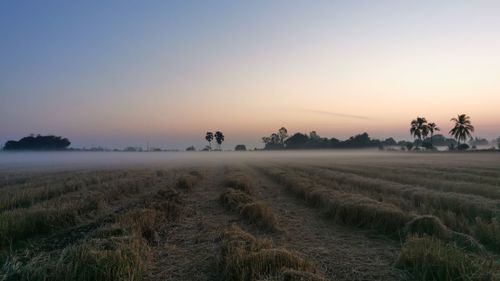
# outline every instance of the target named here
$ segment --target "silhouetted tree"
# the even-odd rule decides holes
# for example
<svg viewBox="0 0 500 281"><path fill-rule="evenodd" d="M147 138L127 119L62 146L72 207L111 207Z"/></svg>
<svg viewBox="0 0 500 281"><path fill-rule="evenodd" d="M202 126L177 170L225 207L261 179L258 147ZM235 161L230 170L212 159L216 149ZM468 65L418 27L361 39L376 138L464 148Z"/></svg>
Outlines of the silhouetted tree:
<svg viewBox="0 0 500 281"><path fill-rule="evenodd" d="M236 144L235 151L245 151L247 150L245 145L241 144L237 145Z"/></svg>
<svg viewBox="0 0 500 281"><path fill-rule="evenodd" d="M418 143L417 141L416 146L418 148L419 143L422 142L422 138L428 135L429 130L428 129L427 124L427 120L423 117L417 117L416 119L412 120L410 126L411 124L410 131L411 135L416 139L418 139Z"/></svg>
<svg viewBox="0 0 500 281"><path fill-rule="evenodd" d="M209 144L208 148L209 146L209 150L211 150L212 149L211 144L212 140L213 142L214 136L212 132L207 132L205 138L208 142Z"/></svg>
<svg viewBox="0 0 500 281"><path fill-rule="evenodd" d="M347 141L342 142L342 146L346 148L360 148L373 147L377 147L381 144L379 140L372 140L369 136L367 132L350 137Z"/></svg>
<svg viewBox="0 0 500 281"><path fill-rule="evenodd" d="M286 147L288 149L300 149L305 148L306 144L310 141L310 138L305 134L300 133L296 133L293 135L285 141Z"/></svg>
<svg viewBox="0 0 500 281"><path fill-rule="evenodd" d="M384 146L396 146L397 144L397 142L391 137L386 139L382 142L383 147Z"/></svg>
<svg viewBox="0 0 500 281"><path fill-rule="evenodd" d="M6 142L3 149L6 150L64 150L68 148L71 143L67 138L63 138L59 136L52 136L54 135L44 136L39 135L35 136L31 135L18 140L20 141L15 141L11 140Z"/></svg>
<svg viewBox="0 0 500 281"><path fill-rule="evenodd" d="M286 128L285 127L281 127L278 132L279 142L279 143L283 145L285 140L288 136L288 132Z"/></svg>
<svg viewBox="0 0 500 281"><path fill-rule="evenodd" d="M471 123L470 118L470 117L465 114L462 114L455 118L450 119L455 123L453 128L451 129L449 133L456 139L458 143L458 147L460 148L460 143L466 141L466 139L472 137L472 132L474 132L474 128Z"/></svg>
<svg viewBox="0 0 500 281"><path fill-rule="evenodd" d="M438 127L437 126L434 122L432 122L427 125L427 126L431 136L430 139L431 147L433 147L433 140L434 132L439 131L440 131L440 128Z"/></svg>
<svg viewBox="0 0 500 281"><path fill-rule="evenodd" d="M321 139L319 135L318 135L316 131L311 131L309 135L310 140L315 141L319 141Z"/></svg>
<svg viewBox="0 0 500 281"><path fill-rule="evenodd" d="M218 150L221 150L221 145L224 140L224 136L222 132L221 131L217 131L214 136L218 145Z"/></svg>
<svg viewBox="0 0 500 281"><path fill-rule="evenodd" d="M274 133L272 134L268 137L263 137L262 140L263 141L265 145L265 149L280 149L284 148L284 141L286 137L288 137L286 128L283 127L278 130L278 133Z"/></svg>

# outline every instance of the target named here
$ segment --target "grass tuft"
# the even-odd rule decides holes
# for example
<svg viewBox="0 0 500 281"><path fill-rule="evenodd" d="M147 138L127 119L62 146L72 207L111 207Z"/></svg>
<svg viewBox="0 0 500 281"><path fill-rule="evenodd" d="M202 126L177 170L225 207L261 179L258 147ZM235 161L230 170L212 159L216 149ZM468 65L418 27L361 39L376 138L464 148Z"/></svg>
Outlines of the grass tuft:
<svg viewBox="0 0 500 281"><path fill-rule="evenodd" d="M315 273L315 268L312 263L293 252L286 249L274 248L269 240L259 240L250 234L238 227L234 225L222 233L222 243L220 267L223 275L223 280L232 280L247 281L274 278L273 281L277 278L287 276L286 272L291 275L288 271Z"/></svg>
<svg viewBox="0 0 500 281"><path fill-rule="evenodd" d="M248 204L253 202L253 198L248 194L240 190L233 189L231 188L227 188L220 196L220 200L223 206L230 210L239 210L243 205Z"/></svg>
<svg viewBox="0 0 500 281"><path fill-rule="evenodd" d="M453 243L448 243L439 239L425 235L423 236L409 236L401 251L397 266L410 272L416 276L419 280L440 281L462 280L473 281L480 281L495 280L496 273L498 270L497 266L491 259L465 251Z"/></svg>
<svg viewBox="0 0 500 281"><path fill-rule="evenodd" d="M203 176L200 172L196 171L192 171L187 174L183 175L181 175L177 180L176 186L178 187L178 188L190 190L197 184L200 182L203 177Z"/></svg>
<svg viewBox="0 0 500 281"><path fill-rule="evenodd" d="M408 222L405 228L405 231L407 235L415 234L420 235L424 235L424 234L438 238L443 239L450 239L452 235L451 231L435 216L426 215L424 216L419 216Z"/></svg>
<svg viewBox="0 0 500 281"><path fill-rule="evenodd" d="M275 231L279 230L276 217L270 207L266 204L262 202L258 202L256 203L250 203L242 206L240 212L243 218L247 221L269 230Z"/></svg>

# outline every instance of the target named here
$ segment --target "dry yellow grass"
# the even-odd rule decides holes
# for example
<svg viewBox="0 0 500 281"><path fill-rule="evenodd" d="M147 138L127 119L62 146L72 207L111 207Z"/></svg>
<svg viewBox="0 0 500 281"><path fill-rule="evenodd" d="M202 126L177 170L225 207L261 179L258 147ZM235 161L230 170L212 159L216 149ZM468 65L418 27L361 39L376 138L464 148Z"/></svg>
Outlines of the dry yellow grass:
<svg viewBox="0 0 500 281"><path fill-rule="evenodd" d="M220 265L224 280L237 280L242 281L263 280L271 278L285 280L293 280L299 276L316 276L320 278L317 274L313 264L296 253L282 248L273 248L271 240L260 240L238 227L233 225L222 233L222 245Z"/></svg>
<svg viewBox="0 0 500 281"><path fill-rule="evenodd" d="M411 272L420 280L443 281L461 280L466 281L486 281L497 280L498 276L498 266L493 259L467 252L452 243L445 242L440 239L425 235L423 236L410 236L402 249L398 263L398 266Z"/></svg>

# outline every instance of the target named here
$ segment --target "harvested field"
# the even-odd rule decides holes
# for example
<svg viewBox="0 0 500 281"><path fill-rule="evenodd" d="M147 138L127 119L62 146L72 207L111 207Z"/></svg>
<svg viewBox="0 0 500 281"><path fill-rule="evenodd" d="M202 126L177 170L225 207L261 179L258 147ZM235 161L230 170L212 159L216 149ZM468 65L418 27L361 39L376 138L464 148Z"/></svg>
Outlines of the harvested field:
<svg viewBox="0 0 500 281"><path fill-rule="evenodd" d="M89 167L74 169L14 169L5 164L0 175L0 280L312 280L498 280L500 272L500 153L288 153L277 153L271 157L248 152L251 157L234 158L221 156L216 161L192 160L177 165L168 161L153 165L120 166L104 169Z"/></svg>

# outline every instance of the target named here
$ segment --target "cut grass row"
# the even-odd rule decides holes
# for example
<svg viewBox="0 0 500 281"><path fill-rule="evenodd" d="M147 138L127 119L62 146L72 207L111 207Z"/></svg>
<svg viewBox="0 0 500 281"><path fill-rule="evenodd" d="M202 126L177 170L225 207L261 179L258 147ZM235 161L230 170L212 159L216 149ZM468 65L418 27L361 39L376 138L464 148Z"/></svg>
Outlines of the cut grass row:
<svg viewBox="0 0 500 281"><path fill-rule="evenodd" d="M98 229L85 239L70 245L61 250L56 250L22 258L18 256L10 256L3 265L0 274L0 280L19 280L24 281L41 280L75 280L82 281L127 280L132 281L143 280L147 273L147 265L150 260L150 247L155 245L158 241L158 232L166 221L177 220L181 215L183 205L176 191L168 187L159 190L152 200L145 203L143 207L129 210L115 217L113 222Z"/></svg>
<svg viewBox="0 0 500 281"><path fill-rule="evenodd" d="M426 235L416 235L408 238L401 250L400 256L397 262L397 267L408 271L418 278L418 280L441 281L487 281L498 280L499 268L494 259L475 254L467 251L453 243L446 242L440 239Z"/></svg>
<svg viewBox="0 0 500 281"><path fill-rule="evenodd" d="M48 200L67 194L84 189L95 189L100 187L108 182L117 180L123 178L124 172L115 172L103 175L99 178L89 179L84 179L78 178L71 180L40 187L25 188L14 190L10 190L4 193L0 198L0 212L17 208L26 208L43 201Z"/></svg>
<svg viewBox="0 0 500 281"><path fill-rule="evenodd" d="M284 280L327 281L324 277L317 273L316 269L312 262L304 258L297 253L284 248L275 248L271 240L265 240L257 239L252 235L233 225L221 234L222 244L219 265L223 280L229 281Z"/></svg>
<svg viewBox="0 0 500 281"><path fill-rule="evenodd" d="M49 233L67 227L76 225L96 215L110 204L121 200L131 195L137 194L147 191L155 184L160 184L159 178L151 177L146 177L137 179L123 179L108 183L104 186L92 186L92 188L86 191L85 196L61 197L56 200L46 201L25 209L16 209L0 213L0 246L4 247L31 237L36 235Z"/></svg>
<svg viewBox="0 0 500 281"><path fill-rule="evenodd" d="M395 198L406 199L399 204L418 211L420 208L424 213L428 207L447 211L451 211L458 215L461 215L472 221L478 216L484 219L490 219L500 213L497 206L499 201L478 196L451 192L446 192L384 180L379 178L372 178L361 175L354 172L342 172L329 169L313 168L300 168L295 170L307 173L310 178L322 183L329 183L333 186L347 191L358 192L371 195L380 198L380 200L387 200L391 198Z"/></svg>
<svg viewBox="0 0 500 281"><path fill-rule="evenodd" d="M346 194L313 184L309 180L299 176L295 173L288 173L278 168L262 168L261 171L268 175L306 202L312 206L323 208L327 216L343 223L359 227L375 229L391 235L398 234L405 241L399 260L399 266L415 275L418 280L491 280L499 274L499 267L492 263L492 258L476 240L467 235L449 230L438 218L431 216L417 216L409 214L393 206L386 205L368 198L364 198L356 194ZM420 253L414 254L414 248L419 248ZM455 255L454 259L444 255Z"/></svg>
<svg viewBox="0 0 500 281"><path fill-rule="evenodd" d="M243 219L249 223L254 224L264 229L274 231L280 231L276 218L271 208L264 202L256 200L254 195L252 195L252 184L249 178L240 173L230 173L225 178L223 184L225 188L224 192L220 196L220 201L224 207L232 211L237 212L241 215Z"/></svg>
<svg viewBox="0 0 500 281"><path fill-rule="evenodd" d="M67 185L76 184L74 183L96 184L102 181L106 181L115 178L116 174L126 177L130 176L131 171L115 170L105 170L89 171L85 170L83 171L57 172L53 173L36 174L34 175L30 173L21 181L7 182L0 184L0 188L5 192L7 190L12 190L33 189L41 187L46 187L63 184ZM137 172L131 172L135 174Z"/></svg>
<svg viewBox="0 0 500 281"><path fill-rule="evenodd" d="M498 209L496 200L493 200L471 195L431 190L424 188L401 184L383 180L363 177L356 174L310 168L301 168L302 170L295 170L298 174L301 171L307 171L308 178L315 179L315 181L323 184L327 184L331 188L337 188L349 192L359 193L385 201L389 200L396 205L410 212L414 212L421 215L431 214L440 218L444 224L454 230L472 235L489 247L496 250L500 248L500 231L497 218L500 214Z"/></svg>
<svg viewBox="0 0 500 281"><path fill-rule="evenodd" d="M414 217L393 205L382 203L362 195L343 192L319 185L315 185L307 178L301 176L293 172L288 172L280 168L256 168L285 187L291 192L311 206L321 208L329 218L342 223L359 227L374 229L394 236L398 236L400 231L405 225L409 221Z"/></svg>
<svg viewBox="0 0 500 281"><path fill-rule="evenodd" d="M447 192L454 192L482 196L486 198L496 199L500 199L500 189L498 189L498 185L488 184L477 182L453 181L441 179L437 179L430 177L426 177L424 173L416 174L408 173L406 174L396 169L392 172L375 170L375 168L354 168L335 166L330 166L321 168L331 169L330 170L342 172L352 173L372 178L377 178L396 182L405 184L422 186L433 190L437 190Z"/></svg>

